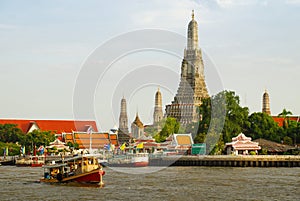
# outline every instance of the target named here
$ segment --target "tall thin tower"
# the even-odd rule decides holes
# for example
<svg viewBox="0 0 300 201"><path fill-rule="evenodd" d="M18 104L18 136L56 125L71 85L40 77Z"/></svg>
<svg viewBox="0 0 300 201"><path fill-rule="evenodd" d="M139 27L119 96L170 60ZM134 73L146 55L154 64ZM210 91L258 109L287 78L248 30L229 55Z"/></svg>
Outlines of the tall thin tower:
<svg viewBox="0 0 300 201"><path fill-rule="evenodd" d="M121 100L121 106L119 120L119 124L118 139L120 144L122 144L124 142L129 140L128 122L127 112L127 108L126 99L123 97Z"/></svg>
<svg viewBox="0 0 300 201"><path fill-rule="evenodd" d="M266 89L263 95L262 112L267 114L270 115L271 115L270 106L270 100L269 95Z"/></svg>
<svg viewBox="0 0 300 201"><path fill-rule="evenodd" d="M194 17L194 10L192 13L192 20L188 23L187 42L187 47L184 51L184 57L181 66L181 77L178 90L176 95L173 100L171 104L166 106L166 116L176 118L181 124L185 125L199 120L197 113L196 108L202 104L202 99L209 97L209 95L206 86L204 72L204 67L201 50L198 46L198 25Z"/></svg>
<svg viewBox="0 0 300 201"><path fill-rule="evenodd" d="M153 125L155 125L162 120L163 116L162 103L162 95L159 89L159 87L155 95L155 104L153 116Z"/></svg>

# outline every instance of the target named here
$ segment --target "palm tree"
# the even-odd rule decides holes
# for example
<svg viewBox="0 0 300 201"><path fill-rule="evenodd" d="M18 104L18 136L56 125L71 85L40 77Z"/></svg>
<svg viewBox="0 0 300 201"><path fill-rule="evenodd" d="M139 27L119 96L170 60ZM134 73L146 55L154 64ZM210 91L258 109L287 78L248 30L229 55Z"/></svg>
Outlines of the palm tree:
<svg viewBox="0 0 300 201"><path fill-rule="evenodd" d="M290 120L289 119L288 115L292 115L292 112L287 110L284 108L282 112L279 114L278 113L278 117L283 117L284 119L284 126L287 127L288 127L288 121L286 120Z"/></svg>

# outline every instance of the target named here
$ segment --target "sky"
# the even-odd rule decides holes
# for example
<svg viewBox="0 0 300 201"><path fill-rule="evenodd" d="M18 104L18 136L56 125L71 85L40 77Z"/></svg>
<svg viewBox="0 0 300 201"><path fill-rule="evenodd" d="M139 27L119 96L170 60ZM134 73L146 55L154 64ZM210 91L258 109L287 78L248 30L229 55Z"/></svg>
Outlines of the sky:
<svg viewBox="0 0 300 201"><path fill-rule="evenodd" d="M1 93L0 118L59 119L95 119L100 130L106 131L118 124L121 97L125 97L128 105L128 119L132 123L137 112L144 124L150 124L152 120L155 93L158 87L162 91L163 105L170 104L176 92L179 82L181 62L186 42L187 25L191 19L191 11L195 9L195 19L198 23L199 33L199 45L204 55L205 72L209 92L212 96L222 89L234 91L240 98L241 105L248 107L251 113L261 111L263 94L266 89L270 96L271 113L276 116L285 108L295 115L300 115L300 94L298 90L300 73L300 0L204 0L128 1L66 0L36 1L0 0L0 89Z"/></svg>

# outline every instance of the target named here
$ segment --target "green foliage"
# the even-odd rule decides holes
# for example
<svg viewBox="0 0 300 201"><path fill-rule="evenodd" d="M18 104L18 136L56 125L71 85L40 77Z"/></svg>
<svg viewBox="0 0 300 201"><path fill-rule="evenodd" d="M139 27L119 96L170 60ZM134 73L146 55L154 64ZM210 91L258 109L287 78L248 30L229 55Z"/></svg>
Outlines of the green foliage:
<svg viewBox="0 0 300 201"><path fill-rule="evenodd" d="M288 115L292 115L292 112L287 110L284 108L282 112L279 114L278 113L278 117L282 117L286 118Z"/></svg>
<svg viewBox="0 0 300 201"><path fill-rule="evenodd" d="M180 123L174 118L168 117L165 121L165 123L162 129L158 134L154 136L154 138L156 141L157 142L161 142L165 141L167 137L171 134L178 133L180 127Z"/></svg>
<svg viewBox="0 0 300 201"><path fill-rule="evenodd" d="M67 146L69 146L71 148L74 146L72 142L68 141L70 142L67 142Z"/></svg>
<svg viewBox="0 0 300 201"><path fill-rule="evenodd" d="M248 154L252 155L256 155L256 152L254 151L250 151L250 153Z"/></svg>
<svg viewBox="0 0 300 201"><path fill-rule="evenodd" d="M8 148L8 156L12 156L19 155L20 151L20 145L19 145L15 143L8 143L0 142L0 156L3 156L4 154L4 150L7 146Z"/></svg>
<svg viewBox="0 0 300 201"><path fill-rule="evenodd" d="M222 135L215 133L209 133L206 137L206 142L208 146L209 154L212 155L219 155L223 154L223 153L225 146L225 144Z"/></svg>
<svg viewBox="0 0 300 201"><path fill-rule="evenodd" d="M0 141L3 142L15 142L13 143L20 141L20 138L22 138L24 134L23 133L21 129L17 128L17 125L13 124L3 124L5 125L0 124Z"/></svg>
<svg viewBox="0 0 300 201"><path fill-rule="evenodd" d="M214 143L218 143L220 145L225 143L231 141L231 138L235 136L244 130L244 126L248 124L247 118L248 118L249 111L247 107L242 107L239 105L240 101L238 96L236 96L234 92L230 91L223 91L212 97L213 98L204 99L202 104L198 110L202 118L200 119L198 128L197 133L194 139L196 143L204 142L205 136L208 132L219 133L217 136L220 137L222 132L222 137L218 140L214 140ZM219 150L222 146L217 146L217 148L214 148L213 151Z"/></svg>
<svg viewBox="0 0 300 201"><path fill-rule="evenodd" d="M55 135L50 131L45 131L33 130L33 131L27 134L21 143L23 145L25 145L26 149L29 150L33 151L33 147L35 146L38 147L42 145L46 146L50 144L49 143L55 140Z"/></svg>
<svg viewBox="0 0 300 201"><path fill-rule="evenodd" d="M249 136L253 139L263 138L269 140L277 142L280 142L283 136L283 129L280 127L278 125L273 119L272 117L264 113L258 112L250 115L248 119L249 124L247 125L246 129L245 134Z"/></svg>
<svg viewBox="0 0 300 201"><path fill-rule="evenodd" d="M161 126L148 126L144 128L144 132L148 135L153 136L157 135L159 133L158 128ZM158 124L160 125L162 122L162 121Z"/></svg>
<svg viewBox="0 0 300 201"><path fill-rule="evenodd" d="M299 144L300 140L300 122L295 121L291 120L287 120L288 124L288 126L284 128L285 135L292 139L292 144Z"/></svg>
<svg viewBox="0 0 300 201"><path fill-rule="evenodd" d="M283 139L283 143L289 145L293 145L293 141L291 137L287 136L286 135Z"/></svg>
<svg viewBox="0 0 300 201"><path fill-rule="evenodd" d="M230 142L233 136L234 137L244 131L244 127L248 125L248 121L247 121L249 113L249 109L246 107L242 107L238 104L240 104L239 96L235 95L235 92L229 91L225 91L226 105L226 114L224 127L222 132L224 140L224 142Z"/></svg>
<svg viewBox="0 0 300 201"><path fill-rule="evenodd" d="M75 142L73 145L74 149L79 149L79 144Z"/></svg>
<svg viewBox="0 0 300 201"><path fill-rule="evenodd" d="M267 155L268 153L267 149L263 148L259 151L259 155Z"/></svg>
<svg viewBox="0 0 300 201"><path fill-rule="evenodd" d="M284 118L283 127L285 129L287 129L289 125L288 126L289 122L289 118L288 115L292 115L292 112L287 110L284 108L282 112L279 114L278 113L278 117L283 117Z"/></svg>
<svg viewBox="0 0 300 201"><path fill-rule="evenodd" d="M200 122L189 124L186 128L186 132L193 134L194 142L199 143L206 142L208 147L217 144L214 148L210 147L211 154L216 154L220 153L226 142L230 142L232 138L242 132L254 139L262 138L273 141L278 142L284 141L284 143L291 145L299 143L300 139L300 123L290 120L288 116L293 113L285 109L277 116L285 117L284 126L281 127L274 121L272 117L264 113L257 112L253 113L249 116L249 108L240 106L240 99L233 91L223 91L212 97L202 100L202 104L198 109L200 117ZM224 120L225 121L221 131L218 130ZM266 150L261 150L261 154L267 154ZM218 135L217 133L222 133L222 135ZM215 138L219 137L219 139Z"/></svg>

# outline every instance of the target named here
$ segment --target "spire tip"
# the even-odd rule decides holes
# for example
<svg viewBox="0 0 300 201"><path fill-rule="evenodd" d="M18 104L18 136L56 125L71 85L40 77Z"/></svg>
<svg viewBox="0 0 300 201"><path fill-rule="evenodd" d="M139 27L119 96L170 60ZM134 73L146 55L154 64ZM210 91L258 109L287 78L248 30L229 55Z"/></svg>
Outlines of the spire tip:
<svg viewBox="0 0 300 201"><path fill-rule="evenodd" d="M194 20L194 10L192 10L192 20Z"/></svg>

